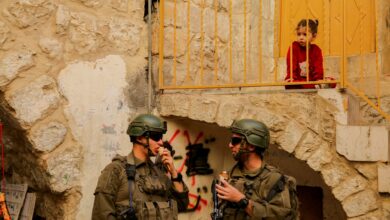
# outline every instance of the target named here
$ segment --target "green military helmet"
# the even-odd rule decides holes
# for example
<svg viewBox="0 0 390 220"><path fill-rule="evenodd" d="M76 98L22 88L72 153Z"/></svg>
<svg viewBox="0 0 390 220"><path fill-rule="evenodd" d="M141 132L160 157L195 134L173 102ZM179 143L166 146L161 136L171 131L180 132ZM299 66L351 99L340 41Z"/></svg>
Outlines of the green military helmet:
<svg viewBox="0 0 390 220"><path fill-rule="evenodd" d="M158 117L151 114L140 114L130 123L126 133L130 136L134 136L136 137L141 136L145 134L145 132L158 132L164 134L165 134L167 130L167 126L166 121L164 121Z"/></svg>
<svg viewBox="0 0 390 220"><path fill-rule="evenodd" d="M245 137L248 143L254 146L259 147L265 149L267 149L269 145L270 137L269 131L267 127L264 123L251 119L240 119L242 120L233 121L232 125L230 126L230 130L234 133L239 134Z"/></svg>

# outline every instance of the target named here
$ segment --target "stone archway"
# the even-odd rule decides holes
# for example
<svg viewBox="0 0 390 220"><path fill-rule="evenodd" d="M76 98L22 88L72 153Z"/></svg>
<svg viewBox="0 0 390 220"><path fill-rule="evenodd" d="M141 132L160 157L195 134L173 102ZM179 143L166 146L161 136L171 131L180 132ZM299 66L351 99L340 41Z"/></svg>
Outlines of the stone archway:
<svg viewBox="0 0 390 220"><path fill-rule="evenodd" d="M325 183L331 190L336 199L341 203L344 210L349 218L372 217L376 219L382 219L382 214L380 200L376 186L376 175L369 171L369 165L363 165L349 161L337 153L335 147L335 137L336 123L335 118L340 116L336 107L325 99L315 93L297 94L284 94L280 93L262 94L220 94L216 95L210 94L173 94L161 94L160 99L159 111L162 116L178 116L200 121L216 124L223 127L228 127L235 118L252 118L262 121L267 124L271 132L271 143L277 145L286 152L303 161L312 169L320 173Z"/></svg>
<svg viewBox="0 0 390 220"><path fill-rule="evenodd" d="M91 62L75 62L60 71L57 80L48 75L41 75L29 82L17 82L6 89L0 91L0 118L3 122L4 139L6 150L7 180L11 183L27 183L30 191L35 192L37 196L35 214L46 219L90 219L93 203L93 194L99 173L115 154L127 154L131 145L125 132L128 124L128 118L137 111L129 107L145 106L142 97L136 96L143 88L146 82L143 76L143 62L139 63L139 68L132 69L133 73L134 85L130 86L126 83L127 71L126 61L121 56L113 55ZM135 95L124 95L129 86ZM80 82L86 86L78 86Z"/></svg>

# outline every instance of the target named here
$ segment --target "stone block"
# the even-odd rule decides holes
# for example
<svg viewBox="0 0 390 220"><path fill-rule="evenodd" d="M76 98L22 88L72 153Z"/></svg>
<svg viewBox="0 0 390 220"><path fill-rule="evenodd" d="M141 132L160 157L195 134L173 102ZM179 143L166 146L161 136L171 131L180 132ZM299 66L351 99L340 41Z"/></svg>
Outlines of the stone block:
<svg viewBox="0 0 390 220"><path fill-rule="evenodd" d="M99 7L103 6L106 1L104 0L77 0L81 3L87 7L95 8L99 8Z"/></svg>
<svg viewBox="0 0 390 220"><path fill-rule="evenodd" d="M332 191L335 197L340 201L342 201L347 197L353 194L363 190L366 188L367 184L367 180L366 179L359 175L355 175L355 176L349 178L341 183L336 187Z"/></svg>
<svg viewBox="0 0 390 220"><path fill-rule="evenodd" d="M390 219L390 198L387 198L383 200L382 205L385 219Z"/></svg>
<svg viewBox="0 0 390 220"><path fill-rule="evenodd" d="M5 43L8 38L10 33L10 29L8 27L4 22L0 21L0 48L2 48L4 43Z"/></svg>
<svg viewBox="0 0 390 220"><path fill-rule="evenodd" d="M24 126L33 124L36 121L44 117L54 109L58 106L60 100L60 96L57 90L57 87L54 79L46 75L42 75L33 81L29 84L9 94L7 98L10 105L16 111L16 116Z"/></svg>
<svg viewBox="0 0 390 220"><path fill-rule="evenodd" d="M308 158L307 163L312 169L316 171L320 171L323 166L331 162L333 158L330 147L329 148L328 143L324 142L323 142L313 154Z"/></svg>
<svg viewBox="0 0 390 220"><path fill-rule="evenodd" d="M164 56L167 57L172 57L176 56L176 60L177 59L185 54L187 49L186 46L187 41L186 34L185 30L181 29L176 29L176 40L175 42L172 40L174 35L174 28L172 27L168 27L164 29ZM176 70L181 69L177 67L180 63L176 63ZM178 74L181 71L177 71ZM194 63L190 65L197 64L195 63ZM168 61L164 61L164 63L166 62ZM175 77L179 77L181 76L177 76ZM176 54L173 53L175 52ZM172 63L171 66L173 65Z"/></svg>
<svg viewBox="0 0 390 220"><path fill-rule="evenodd" d="M385 126L350 126L338 125L336 128L336 148L337 152L343 155L348 159L352 161L388 161L389 147L389 133Z"/></svg>
<svg viewBox="0 0 390 220"><path fill-rule="evenodd" d="M378 173L378 167L376 163L355 163L354 166L358 171L360 173L364 176L370 180L372 180L377 179Z"/></svg>
<svg viewBox="0 0 390 220"><path fill-rule="evenodd" d="M30 68L34 66L33 53L33 52L27 50L24 50L20 51L13 51L5 55L5 57L1 60L0 65L0 86L3 86L9 84L12 80L16 78L18 74L19 73Z"/></svg>
<svg viewBox="0 0 390 220"><path fill-rule="evenodd" d="M349 167L347 163L337 161L333 161L333 162L322 168L321 171L322 176L326 184L331 187L335 187L339 184L344 180L348 178L349 176L354 175L354 171L353 170L348 168Z"/></svg>
<svg viewBox="0 0 390 220"><path fill-rule="evenodd" d="M293 120L291 120L287 125L285 129L285 132L276 140L279 145L285 150L290 153L294 152L295 149L302 137L306 131L306 129L298 123Z"/></svg>
<svg viewBox="0 0 390 220"><path fill-rule="evenodd" d="M348 220L381 220L388 219L390 218L385 218L383 214L380 210L375 210L377 211L371 212L369 213L364 215L352 218L348 218Z"/></svg>
<svg viewBox="0 0 390 220"><path fill-rule="evenodd" d="M170 95L166 94L161 96L160 97L160 111L159 113L163 116L176 115L174 116L188 117L190 105L190 100L189 96L181 95Z"/></svg>
<svg viewBox="0 0 390 220"><path fill-rule="evenodd" d="M139 23L133 22L127 19L116 17L110 19L108 25L109 31L107 37L108 41L118 50L123 52L127 52L131 56L135 55L138 51L140 47L141 43L141 39L143 26ZM97 37L97 35L94 36Z"/></svg>
<svg viewBox="0 0 390 220"><path fill-rule="evenodd" d="M63 142L64 139L67 132L67 131L66 127L62 124L58 122L53 121L42 126L38 129L34 130L31 135L31 139L33 143L36 150L43 152L49 152L53 150L53 149Z"/></svg>
<svg viewBox="0 0 390 220"><path fill-rule="evenodd" d="M56 13L56 32L59 34L64 34L68 28L71 18L71 14L69 8L63 5L58 5L58 7Z"/></svg>
<svg viewBox="0 0 390 220"><path fill-rule="evenodd" d="M46 161L47 165L47 171L50 175L50 186L52 191L59 193L63 192L77 185L77 181L79 180L80 174L80 167L81 155L79 151L79 147L75 146L74 147L66 149L62 152L58 152L54 155L50 155Z"/></svg>
<svg viewBox="0 0 390 220"><path fill-rule="evenodd" d="M44 38L46 37L39 39L39 45L42 51L48 55L48 57L53 58L60 58L62 55L63 51L63 47L60 41L54 38Z"/></svg>
<svg viewBox="0 0 390 220"><path fill-rule="evenodd" d="M171 2L167 1L166 3L165 1L165 6L164 10L165 10L164 24L167 28L167 26L171 26L174 27L175 21L175 6L176 8L176 26L181 29L184 25L186 26L187 24L185 20L186 18L187 20L187 3L183 2L176 2L176 7L173 1Z"/></svg>
<svg viewBox="0 0 390 220"><path fill-rule="evenodd" d="M326 100L327 100L327 102L333 106L338 110L335 114L335 118L338 123L338 124L347 125L348 123L348 115L344 108L344 100L343 96L339 91L332 89L320 89L322 90L318 90L317 94Z"/></svg>
<svg viewBox="0 0 390 220"><path fill-rule="evenodd" d="M203 121L212 123L215 120L219 103L217 99L207 98L200 96L201 97L192 98L189 112L189 116L191 119Z"/></svg>
<svg viewBox="0 0 390 220"><path fill-rule="evenodd" d="M16 0L6 8L3 12L4 16L12 23L21 28L26 28L35 24L39 22L45 22L51 14L56 8L52 1L46 0L37 1L33 0Z"/></svg>
<svg viewBox="0 0 390 220"><path fill-rule="evenodd" d="M302 141L298 145L295 150L294 155L295 153L296 158L306 161L315 151L320 146L322 141L320 137L312 132L307 132Z"/></svg>
<svg viewBox="0 0 390 220"><path fill-rule="evenodd" d="M125 3L121 3L122 5L127 4L128 12L128 14L130 14L132 18L136 20L143 21L144 17L144 11L145 1L133 0L112 0L112 2L116 1L120 1ZM157 9L159 5L156 3L154 5ZM167 2L166 0L165 3Z"/></svg>
<svg viewBox="0 0 390 220"><path fill-rule="evenodd" d="M369 212L378 208L378 205L377 196L375 192L371 190L367 190L360 192L349 197L342 202L342 205L348 217L354 217L366 214Z"/></svg>
<svg viewBox="0 0 390 220"><path fill-rule="evenodd" d="M382 164L378 166L378 191L381 192L386 193L390 193L390 165L384 165Z"/></svg>
<svg viewBox="0 0 390 220"><path fill-rule="evenodd" d="M227 127L231 125L234 119L237 119L243 108L241 104L239 103L234 103L229 101L223 102L223 100L219 107L218 112L216 119L217 124L224 127Z"/></svg>
<svg viewBox="0 0 390 220"><path fill-rule="evenodd" d="M242 111L241 115L239 116L240 120L242 118L255 118L258 113L258 109L254 107L250 106L249 108L247 104Z"/></svg>
<svg viewBox="0 0 390 220"><path fill-rule="evenodd" d="M94 15L82 12L70 12L71 18L69 22L67 43L71 43L66 50L72 49L76 51L80 54L84 54L97 51L99 49L104 38L99 32L99 19Z"/></svg>
<svg viewBox="0 0 390 220"><path fill-rule="evenodd" d="M111 7L121 12L127 12L128 10L128 0L111 0L110 3Z"/></svg>
<svg viewBox="0 0 390 220"><path fill-rule="evenodd" d="M269 130L274 132L283 131L287 123L288 123L287 118L284 117L278 114L275 114L273 110L273 109L262 108L258 108L255 118L256 119L266 124Z"/></svg>

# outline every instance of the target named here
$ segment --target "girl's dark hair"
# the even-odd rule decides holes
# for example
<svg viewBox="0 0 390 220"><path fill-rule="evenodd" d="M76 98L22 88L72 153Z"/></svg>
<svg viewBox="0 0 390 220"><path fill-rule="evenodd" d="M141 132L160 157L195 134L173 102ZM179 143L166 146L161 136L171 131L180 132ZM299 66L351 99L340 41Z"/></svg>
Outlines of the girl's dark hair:
<svg viewBox="0 0 390 220"><path fill-rule="evenodd" d="M302 19L298 24L296 28L297 31L300 27L305 27L307 26L307 22L308 20L310 30L314 37L317 34L319 22L318 19L313 20L311 19Z"/></svg>

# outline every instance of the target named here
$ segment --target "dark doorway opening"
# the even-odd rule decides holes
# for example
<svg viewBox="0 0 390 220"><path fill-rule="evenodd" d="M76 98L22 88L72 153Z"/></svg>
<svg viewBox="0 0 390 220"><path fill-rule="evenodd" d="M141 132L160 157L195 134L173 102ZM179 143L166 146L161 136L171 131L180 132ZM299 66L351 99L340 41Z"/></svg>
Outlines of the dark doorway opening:
<svg viewBox="0 0 390 220"><path fill-rule="evenodd" d="M299 205L300 219L303 220L320 220L324 219L323 216L323 193L322 188L318 187L304 186L299 186L298 184L297 188L297 192L299 200Z"/></svg>

